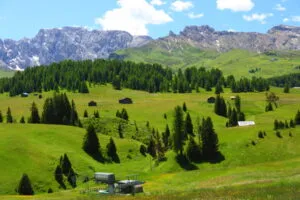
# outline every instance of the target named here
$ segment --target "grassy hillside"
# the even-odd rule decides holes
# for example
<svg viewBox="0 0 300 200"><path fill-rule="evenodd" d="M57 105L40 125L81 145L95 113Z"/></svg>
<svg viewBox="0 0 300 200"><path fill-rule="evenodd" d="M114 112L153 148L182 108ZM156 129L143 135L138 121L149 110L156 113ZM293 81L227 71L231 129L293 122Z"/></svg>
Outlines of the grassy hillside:
<svg viewBox="0 0 300 200"><path fill-rule="evenodd" d="M280 97L279 106L274 112L265 113L265 93L241 93L242 109L245 113L247 120L254 120L257 124L252 127L225 128L226 119L213 114L213 105L206 103L207 98L215 95L211 92L206 92L202 90L198 93L184 94L153 94L125 89L120 91L113 90L111 85L105 86L92 86L89 94L68 93L69 99L74 99L80 116L83 117L83 112L86 108L91 115L97 108L100 112L100 120L105 129L98 134L102 148L105 149L110 135L114 136L121 162L120 164L103 164L96 161L83 152L81 145L86 130L74 127L42 125L14 124L0 124L0 175L1 179L0 188L1 194L15 194L14 190L23 172L28 173L37 193L42 193L50 187L57 192L58 186L54 179L53 173L60 156L67 153L75 170L79 175L78 182L78 189L48 195L40 194L36 197L43 199L76 198L93 199L93 197L82 196L79 192L87 188L87 184L81 183L84 177L93 175L94 171L114 172L119 180L130 174L139 174L141 179L146 181L144 188L146 196L139 196L139 198L146 198L150 195L154 198L172 199L181 197L186 199L198 197L204 193L206 198L223 197L250 198L249 194L255 195L257 190L257 197L265 198L277 192L292 197L300 191L291 185L300 185L300 127L281 131L283 138L276 137L273 128L274 119L283 120L289 120L295 116L296 112L299 108L300 90L292 89L290 94L283 94L282 89L274 88L270 89ZM219 137L220 150L224 157L223 161L219 163L192 163L197 170L189 171L175 161L175 154L171 151L167 152L167 160L157 165L148 157L142 156L139 152L140 142L130 139L135 133L133 126L135 121L140 130L140 134L146 134L146 122L150 121L150 128L157 128L161 133L167 124L172 127L173 110L176 105L182 105L185 101L196 127L196 117L211 116L213 120L215 129ZM30 105L34 100L41 112L44 99L53 93L43 93L43 100L31 94L28 98L10 97L6 94L0 95L0 109L4 116L8 105L11 107L13 117L18 121L22 115L28 118ZM115 113L124 107L128 110L130 122L124 132L125 139L118 139L115 121ZM131 105L119 105L118 98L131 97L135 103ZM265 139L259 139L257 133L261 130L266 131L267 135ZM99 105L95 108L88 107L87 103L91 100L95 100ZM230 98L233 94L226 90L223 96L230 103ZM12 199L18 197L8 196L2 198ZM162 118L165 112L167 115L167 119ZM253 140L257 145L252 145ZM89 186L94 186L91 181ZM144 135L145 139L150 135ZM291 131L292 137L288 136Z"/></svg>
<svg viewBox="0 0 300 200"><path fill-rule="evenodd" d="M0 69L0 78L5 77L12 77L14 75L14 71Z"/></svg>
<svg viewBox="0 0 300 200"><path fill-rule="evenodd" d="M176 69L194 66L212 68L218 68L222 70L226 76L232 74L237 77L246 76L260 76L268 78L280 74L285 74L299 72L300 60L300 53L295 51L285 52L271 52L266 54L264 53L255 53L244 50L232 50L228 52L221 53L212 51L202 51L186 43L179 42L171 43L161 40L149 44L139 48L128 49L117 51L117 54L124 56L126 60L130 60L138 62L157 63ZM249 71L259 69L254 73L249 73Z"/></svg>

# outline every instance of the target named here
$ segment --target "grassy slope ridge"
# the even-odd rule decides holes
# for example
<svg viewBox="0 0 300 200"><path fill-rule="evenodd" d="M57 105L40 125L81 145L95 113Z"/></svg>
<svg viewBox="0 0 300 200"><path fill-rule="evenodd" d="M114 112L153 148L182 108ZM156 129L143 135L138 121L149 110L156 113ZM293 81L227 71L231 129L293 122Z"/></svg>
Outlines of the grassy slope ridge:
<svg viewBox="0 0 300 200"><path fill-rule="evenodd" d="M67 93L70 99L74 99L80 116L82 116L85 108L91 114L95 109L99 109L102 120L113 119L117 109L126 108L129 114L131 125L135 120L139 127L145 127L146 121L150 121L150 126L163 131L167 122L171 127L174 107L186 102L194 123L197 117L211 116L214 123L215 129L219 136L220 149L226 159L222 162L217 164L204 163L196 165L200 170L186 171L177 164L172 151L167 153L167 161L157 166L150 162L150 158L139 155L139 147L140 143L133 140L114 138L122 164L104 164L98 163L84 153L81 148L82 140L85 133L84 129L62 126L9 124L0 124L0 160L1 166L0 175L1 179L0 188L2 194L12 194L23 172L28 173L37 192L45 191L51 186L56 192L58 186L53 177L53 173L60 156L67 152L76 172L80 175L78 179L79 189L88 187L82 183L83 176L93 176L93 169L97 171L114 172L118 179L126 178L127 174L139 174L141 178L146 181L145 188L146 193L156 194L167 193L171 191L188 193L199 189L224 187L245 186L256 183L275 184L298 184L300 180L299 176L300 172L300 128L282 131L283 139L277 138L273 130L273 119L288 120L294 117L299 108L300 90L292 89L290 94L283 94L281 89L272 88L280 98L280 107L273 112L265 113L265 93L246 93L240 94L242 101L242 109L245 113L248 120L253 120L258 124L252 127L238 128L225 128L226 119L215 115L213 111L213 105L207 104L206 99L215 94L200 90L199 94L195 93L189 94L153 94L125 89L121 91L114 90L109 86L97 86L90 88L90 94ZM4 115L8 105L11 106L13 116L18 121L22 115L29 117L29 109L31 101L36 101L41 112L43 101L32 95L27 98L15 97L11 98L4 94L0 98L0 109ZM117 100L125 96L131 97L135 102L131 105L120 105ZM108 143L109 137L98 133L102 149ZM266 139L258 139L257 134L258 130L264 130L268 133ZM97 108L88 108L86 103L93 99L99 103ZM228 102L232 94L227 89L223 95ZM53 93L43 93L44 99ZM165 112L168 117L166 121L162 116ZM251 145L251 140L257 142L256 146ZM132 134L124 132L125 138ZM287 136L291 130L293 137ZM106 134L117 135L108 131ZM131 154L132 160L126 157Z"/></svg>
<svg viewBox="0 0 300 200"><path fill-rule="evenodd" d="M300 53L295 51L285 52L278 52L268 55L255 53L244 50L235 49L228 52L220 53L214 51L200 50L186 43L178 41L172 43L162 40L155 41L139 48L131 48L117 51L117 54L125 56L125 60L130 60L138 62L156 63L176 69L194 66L212 68L218 68L222 70L226 76L232 74L237 77L246 76L260 76L268 78L277 75L300 72L296 67L300 65ZM260 67L260 70L254 74L249 73L249 70L255 69Z"/></svg>

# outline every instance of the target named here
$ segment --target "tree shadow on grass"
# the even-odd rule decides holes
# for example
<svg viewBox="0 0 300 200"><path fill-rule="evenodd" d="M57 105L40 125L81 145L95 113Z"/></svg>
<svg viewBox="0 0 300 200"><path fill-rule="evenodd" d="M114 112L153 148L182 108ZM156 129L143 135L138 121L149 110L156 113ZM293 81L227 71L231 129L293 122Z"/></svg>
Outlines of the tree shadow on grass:
<svg viewBox="0 0 300 200"><path fill-rule="evenodd" d="M213 158L211 158L204 161L206 161L212 164L216 164L220 163L225 160L225 156L219 151L218 151Z"/></svg>
<svg viewBox="0 0 300 200"><path fill-rule="evenodd" d="M197 170L198 168L198 167L190 162L186 157L187 156L181 155L177 155L176 158L177 163L181 166L180 167L184 169L189 171L193 170Z"/></svg>

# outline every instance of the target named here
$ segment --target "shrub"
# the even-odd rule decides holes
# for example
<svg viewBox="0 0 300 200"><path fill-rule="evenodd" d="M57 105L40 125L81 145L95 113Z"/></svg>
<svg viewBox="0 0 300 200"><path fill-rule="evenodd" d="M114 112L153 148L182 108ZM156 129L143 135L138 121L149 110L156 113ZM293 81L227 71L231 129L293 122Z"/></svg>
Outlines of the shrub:
<svg viewBox="0 0 300 200"><path fill-rule="evenodd" d="M276 135L278 138L282 138L281 132L280 131L276 131Z"/></svg>
<svg viewBox="0 0 300 200"><path fill-rule="evenodd" d="M27 174L23 174L18 186L18 189L17 190L20 195L33 195L34 193L33 188L32 188L30 180Z"/></svg>
<svg viewBox="0 0 300 200"><path fill-rule="evenodd" d="M146 156L147 149L145 145L140 145L140 153L144 156Z"/></svg>
<svg viewBox="0 0 300 200"><path fill-rule="evenodd" d="M259 138L263 139L264 137L264 133L261 131L259 131L258 136Z"/></svg>

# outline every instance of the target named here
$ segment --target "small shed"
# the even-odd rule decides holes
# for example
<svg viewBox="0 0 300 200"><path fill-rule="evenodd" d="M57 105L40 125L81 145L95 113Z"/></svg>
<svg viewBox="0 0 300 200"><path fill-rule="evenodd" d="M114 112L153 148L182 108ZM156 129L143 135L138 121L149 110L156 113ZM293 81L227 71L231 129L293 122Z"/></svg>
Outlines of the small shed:
<svg viewBox="0 0 300 200"><path fill-rule="evenodd" d="M214 97L209 97L207 100L207 102L213 104L211 103L215 103L216 98Z"/></svg>
<svg viewBox="0 0 300 200"><path fill-rule="evenodd" d="M133 102L131 98L122 98L124 99L120 99L119 102L121 104L132 104Z"/></svg>
<svg viewBox="0 0 300 200"><path fill-rule="evenodd" d="M241 127L248 126L254 126L255 124L255 122L253 121L238 121L238 125Z"/></svg>
<svg viewBox="0 0 300 200"><path fill-rule="evenodd" d="M97 103L94 101L90 101L88 104L88 106L92 107L93 106L97 106Z"/></svg>
<svg viewBox="0 0 300 200"><path fill-rule="evenodd" d="M231 101L232 100L235 100L236 98L236 96L230 96Z"/></svg>
<svg viewBox="0 0 300 200"><path fill-rule="evenodd" d="M23 92L21 95L21 97L28 97L30 95L26 92Z"/></svg>

